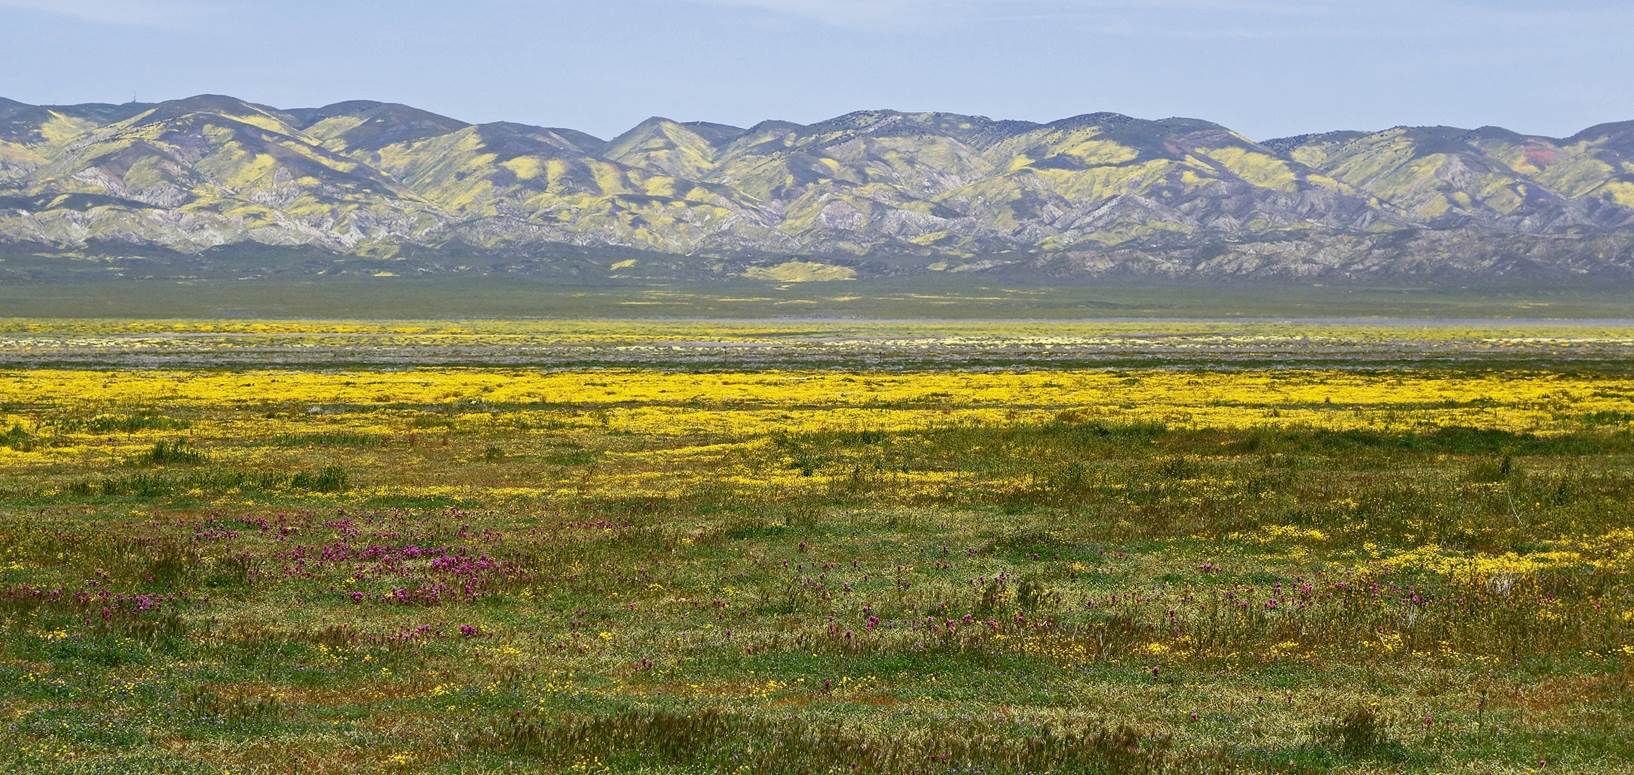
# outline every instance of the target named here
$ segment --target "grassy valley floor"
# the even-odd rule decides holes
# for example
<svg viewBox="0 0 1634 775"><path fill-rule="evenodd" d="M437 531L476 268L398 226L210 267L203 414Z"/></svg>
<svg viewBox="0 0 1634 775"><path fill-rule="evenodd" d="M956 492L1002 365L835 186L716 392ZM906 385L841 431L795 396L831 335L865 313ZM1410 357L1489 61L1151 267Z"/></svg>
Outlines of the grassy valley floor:
<svg viewBox="0 0 1634 775"><path fill-rule="evenodd" d="M1634 391L1634 331L1618 323L1107 321L1102 323L164 320L17 318L0 323L0 723L7 769L52 772L529 771L742 772L1611 772L1634 760Z"/></svg>

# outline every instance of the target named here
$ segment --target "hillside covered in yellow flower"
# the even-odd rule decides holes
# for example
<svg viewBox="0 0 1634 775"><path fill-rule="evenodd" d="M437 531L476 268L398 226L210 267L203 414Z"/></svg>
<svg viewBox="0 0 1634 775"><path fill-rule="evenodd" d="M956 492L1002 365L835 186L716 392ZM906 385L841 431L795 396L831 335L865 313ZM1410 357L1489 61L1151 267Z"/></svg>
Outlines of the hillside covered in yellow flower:
<svg viewBox="0 0 1634 775"><path fill-rule="evenodd" d="M1598 124L1566 138L1526 135L1499 128L1405 127L1260 139L1196 118L1145 119L1098 111L1042 123L939 112L863 110L808 124L771 120L745 127L653 117L608 140L568 128L469 122L400 104L355 99L314 108L282 108L204 93L155 103L35 105L0 98L0 268L26 276L163 277L494 275L614 282L673 280L845 283L895 277L1116 278L1371 281L1408 278L1432 284L1627 281L1634 214L1634 152L1627 123Z"/></svg>

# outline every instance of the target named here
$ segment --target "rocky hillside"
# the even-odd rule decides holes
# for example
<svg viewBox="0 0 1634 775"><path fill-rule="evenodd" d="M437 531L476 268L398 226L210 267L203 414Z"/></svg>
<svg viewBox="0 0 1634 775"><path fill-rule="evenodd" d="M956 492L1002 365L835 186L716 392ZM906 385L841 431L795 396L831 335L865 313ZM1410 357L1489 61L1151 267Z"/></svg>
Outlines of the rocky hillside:
<svg viewBox="0 0 1634 775"><path fill-rule="evenodd" d="M311 109L278 109L225 96L206 95L155 104L36 106L0 99L0 255L35 268L84 258L162 260L194 269L253 255L241 268L295 256L303 271L404 272L454 270L562 272L592 276L742 275L780 282L927 272L975 272L1045 276L1296 277L1634 277L1634 122L1594 127L1567 138L1528 136L1496 128L1402 127L1376 132L1337 132L1256 142L1217 124L1191 119L1144 120L1100 112L1044 124L939 113L857 112L808 126L771 120L748 128L653 118L608 141L574 130L507 123L471 124L403 105L358 101Z"/></svg>

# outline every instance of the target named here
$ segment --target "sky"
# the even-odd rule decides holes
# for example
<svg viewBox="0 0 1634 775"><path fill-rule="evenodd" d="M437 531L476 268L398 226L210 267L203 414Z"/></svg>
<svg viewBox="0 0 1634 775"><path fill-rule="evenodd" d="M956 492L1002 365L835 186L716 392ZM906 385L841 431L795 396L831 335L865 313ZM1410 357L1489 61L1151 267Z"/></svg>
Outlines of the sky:
<svg viewBox="0 0 1634 775"><path fill-rule="evenodd" d="M1216 121L1257 139L1332 129L1375 129L1404 124L1497 125L1528 133L1568 135L1595 123L1634 119L1634 3L1627 0L742 0L460 0L453 2L350 0L0 0L0 96L36 104L147 101L218 92L280 107L309 107L347 99L398 101L473 122L502 120L574 128L610 138L652 115L746 125L770 118L808 123L859 109L934 110L1043 121L1099 110L1146 117L1187 116Z"/></svg>

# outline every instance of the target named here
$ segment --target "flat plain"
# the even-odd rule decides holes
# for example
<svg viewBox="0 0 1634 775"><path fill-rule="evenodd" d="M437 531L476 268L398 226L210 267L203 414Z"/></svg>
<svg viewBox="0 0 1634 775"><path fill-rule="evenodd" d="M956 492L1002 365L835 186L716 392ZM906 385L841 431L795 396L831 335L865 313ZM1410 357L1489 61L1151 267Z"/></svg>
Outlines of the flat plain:
<svg viewBox="0 0 1634 775"><path fill-rule="evenodd" d="M1626 321L1165 319L1084 321L566 320L39 319L0 319L0 722L7 770L78 772L630 771L637 772L992 772L1619 771L1634 752L1634 325Z"/></svg>

